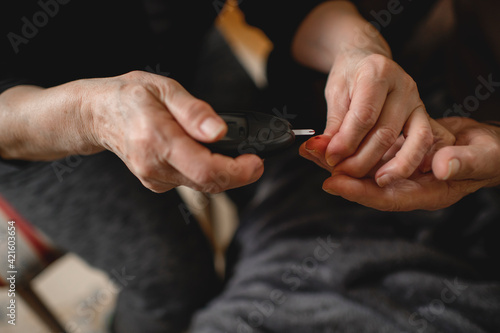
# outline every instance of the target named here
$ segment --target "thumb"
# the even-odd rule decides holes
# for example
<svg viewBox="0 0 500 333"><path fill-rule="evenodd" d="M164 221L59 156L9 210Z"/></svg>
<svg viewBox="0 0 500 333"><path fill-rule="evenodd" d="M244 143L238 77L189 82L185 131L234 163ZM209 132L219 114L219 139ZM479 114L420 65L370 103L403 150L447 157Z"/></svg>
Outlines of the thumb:
<svg viewBox="0 0 500 333"><path fill-rule="evenodd" d="M162 101L164 102L168 110L184 130L195 139L204 142L213 142L223 137L227 131L227 126L223 119L217 115L217 114L209 104L193 96L176 81L168 78L161 77L160 82L158 82Z"/></svg>
<svg viewBox="0 0 500 333"><path fill-rule="evenodd" d="M432 169L436 178L443 180L463 180L468 179L481 180L494 177L495 172L498 168L498 164L492 156L487 147L476 145L471 145L467 146L450 146L440 149L435 155L432 161Z"/></svg>

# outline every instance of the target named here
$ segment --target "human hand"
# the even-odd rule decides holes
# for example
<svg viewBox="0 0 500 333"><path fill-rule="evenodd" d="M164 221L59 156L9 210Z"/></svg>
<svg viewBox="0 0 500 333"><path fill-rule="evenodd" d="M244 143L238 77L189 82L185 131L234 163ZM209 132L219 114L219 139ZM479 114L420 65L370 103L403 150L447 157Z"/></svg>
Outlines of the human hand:
<svg viewBox="0 0 500 333"><path fill-rule="evenodd" d="M366 206L381 210L398 211L406 211L418 209L433 210L448 207L466 195L483 187L498 186L500 181L500 128L482 123L466 118L445 118L437 121L457 137L455 145L445 147L437 151L432 158L432 172L423 172L418 169L407 179L399 179L387 186L380 188L372 176L360 179L344 174L335 173L323 183L323 189L331 194L341 196L348 200L357 202ZM328 170L333 171L332 167L327 164L324 155L331 138L323 135L311 139L300 147L300 153ZM405 139L401 136L382 159L380 163L384 163L392 158L400 149ZM370 175L375 174L372 169Z"/></svg>
<svg viewBox="0 0 500 333"><path fill-rule="evenodd" d="M359 178L366 176L377 164L380 168L375 174L375 180L379 186L386 186L395 180L409 178L420 165L422 171L428 171L430 167L430 154L432 145L436 150L440 146L453 144L455 139L435 122L431 121L420 98L415 82L406 72L387 55L373 53L353 47L339 52L329 76L325 90L328 108L325 135L332 137L326 149L325 158L327 165L334 167L336 172ZM406 138L397 155L385 164L380 164L381 159L394 144L402 132ZM437 146L435 140L441 140Z"/></svg>
<svg viewBox="0 0 500 333"><path fill-rule="evenodd" d="M82 114L85 119L82 123L89 123L89 133L94 145L110 150L123 160L128 167L138 178L144 186L155 192L165 192L179 185L185 185L197 190L213 193L255 182L263 174L263 161L255 155L243 155L233 158L213 153L197 141L208 143L216 141L224 136L227 130L226 124L213 110L208 104L190 95L179 83L172 79L144 72L132 72L118 77L77 81L80 89L86 95L82 99Z"/></svg>
<svg viewBox="0 0 500 333"><path fill-rule="evenodd" d="M393 61L389 46L380 33L357 10L355 5L347 1L332 1L322 3L313 9L302 22L295 35L292 44L292 54L295 60L304 65L329 74L325 91L327 106L327 122L324 134L332 138L326 149L326 163L337 171L357 178L364 177L381 159L395 142L402 132L406 138L398 154L376 173L375 179L380 186L385 186L394 180L409 177L419 166L425 171L430 169L429 153L437 138L445 144L453 144L454 137L450 134L436 137L436 132L443 132L442 128L430 120L419 95L415 82L400 66Z"/></svg>

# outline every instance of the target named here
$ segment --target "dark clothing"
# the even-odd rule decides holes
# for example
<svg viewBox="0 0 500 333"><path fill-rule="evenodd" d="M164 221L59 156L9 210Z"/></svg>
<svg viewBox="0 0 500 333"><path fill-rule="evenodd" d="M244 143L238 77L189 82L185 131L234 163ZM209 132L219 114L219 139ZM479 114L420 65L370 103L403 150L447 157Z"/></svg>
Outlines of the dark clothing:
<svg viewBox="0 0 500 333"><path fill-rule="evenodd" d="M123 74L132 70L155 70L159 68L186 86L192 82L196 63L204 36L213 23L217 14L210 1L163 1L159 0L131 1L108 0L104 1L91 0L41 1L20 0L3 3L0 10L2 29L2 36L11 36L2 40L0 45L2 56L0 65L1 81L12 82L16 79L48 87L83 78L105 77ZM5 89L7 83L3 82L1 89Z"/></svg>
<svg viewBox="0 0 500 333"><path fill-rule="evenodd" d="M220 285L213 270L211 250L200 229L196 223L186 223L179 206L182 202L174 190L163 194L155 194L144 187L115 154L104 152L96 155L71 158L72 172L63 174L60 182L54 170L54 163L38 163L3 179L0 186L1 194L29 221L44 232L61 250L73 252L94 267L100 269L114 279L118 276L126 276L125 281L118 284L120 288L115 315L115 332L181 332L189 322L191 313L213 297ZM75 323L91 319L83 311ZM68 161L64 159L56 162L69 168Z"/></svg>
<svg viewBox="0 0 500 333"><path fill-rule="evenodd" d="M253 198L242 215L239 229L230 250L229 277L224 292L197 314L192 325L192 331L199 333L233 332L242 333L284 332L291 333L350 333L451 332L472 333L500 331L500 277L496 267L500 250L498 243L500 212L500 193L488 189L477 192L452 207L434 212L395 213L375 211L327 194L321 190L321 185L328 172L318 172L317 166L291 152L270 160Z"/></svg>
<svg viewBox="0 0 500 333"><path fill-rule="evenodd" d="M0 25L3 38L0 43L0 92L13 85L28 82L47 87L78 79L119 75L132 70L156 70L157 66L189 89L192 83L201 45L205 36L225 1L197 0L193 1L149 0L120 1L116 0L99 1L95 0L17 0L0 5ZM262 1L243 1L246 14L251 22L264 27L276 45L288 45L299 23L320 0L288 5L286 13L282 10L285 3L269 3Z"/></svg>
<svg viewBox="0 0 500 333"><path fill-rule="evenodd" d="M394 58L418 84L421 95L432 96L432 100L423 101L429 103L444 97L435 95L435 90L446 90L449 97L441 102L445 108L441 110L434 110L433 118L440 118L453 116L470 117L480 121L500 119L500 94L497 90L500 86L500 39L498 35L500 28L500 22L497 18L500 11L500 2L493 0L476 1L468 0L424 0L420 1L402 0L358 0L358 4L362 14L368 21L375 22L391 47L394 54ZM493 87L489 86L490 90L480 89L480 95L477 87L489 79L495 82ZM390 5L398 2L399 6ZM432 16L433 11L439 14Z"/></svg>

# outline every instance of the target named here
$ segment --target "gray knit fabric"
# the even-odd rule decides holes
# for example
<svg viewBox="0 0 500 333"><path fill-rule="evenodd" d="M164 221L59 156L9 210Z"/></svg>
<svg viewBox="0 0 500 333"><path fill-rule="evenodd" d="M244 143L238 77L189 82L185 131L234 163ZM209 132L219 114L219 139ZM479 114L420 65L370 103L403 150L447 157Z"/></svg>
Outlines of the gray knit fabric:
<svg viewBox="0 0 500 333"><path fill-rule="evenodd" d="M277 161L271 160L255 197L247 209L232 249L232 273L223 292L204 309L198 313L192 325L192 331L197 333L242 332L346 332L500 332L500 286L496 268L498 261L497 241L500 217L498 193L488 190L481 191L451 208L435 212L390 213L374 211L329 195L321 191L321 182L327 175L309 162L300 160L291 153Z"/></svg>

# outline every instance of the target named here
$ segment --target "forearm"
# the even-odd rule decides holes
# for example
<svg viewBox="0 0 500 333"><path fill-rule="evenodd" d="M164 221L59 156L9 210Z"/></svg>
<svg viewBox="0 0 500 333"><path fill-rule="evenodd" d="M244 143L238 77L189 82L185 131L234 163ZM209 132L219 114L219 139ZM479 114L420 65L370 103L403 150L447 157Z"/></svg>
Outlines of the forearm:
<svg viewBox="0 0 500 333"><path fill-rule="evenodd" d="M89 120L80 111L81 89L76 81L63 85L47 89L34 86L19 86L9 89L0 95L0 156L5 159L40 160L51 160L74 154L88 154L97 152L103 149L93 144L88 131Z"/></svg>
<svg viewBox="0 0 500 333"><path fill-rule="evenodd" d="M311 11L301 24L296 33L292 45L292 55L298 62L319 71L327 73L331 69L336 57L342 52L360 51L370 53L381 54L391 58L391 52L389 46L377 30L361 16L354 5L348 1L329 1L321 4Z"/></svg>

